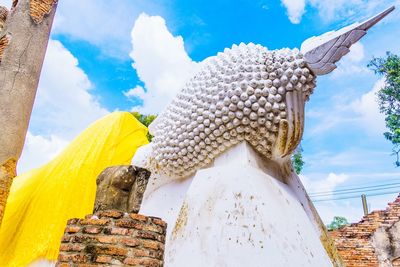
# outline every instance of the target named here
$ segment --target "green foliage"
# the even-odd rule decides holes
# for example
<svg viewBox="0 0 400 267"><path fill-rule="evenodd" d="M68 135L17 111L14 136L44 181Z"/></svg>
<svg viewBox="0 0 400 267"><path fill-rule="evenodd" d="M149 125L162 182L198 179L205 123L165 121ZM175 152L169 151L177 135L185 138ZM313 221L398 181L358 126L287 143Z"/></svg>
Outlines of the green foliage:
<svg viewBox="0 0 400 267"><path fill-rule="evenodd" d="M395 163L398 168L400 165L400 160L399 156L400 152L400 57L389 52L387 52L385 58L373 58L368 65L368 67L374 70L376 74L381 75L385 77L385 86L379 90L377 94L381 113L385 114L386 128L387 126L388 131L384 133L385 138L392 142L393 146L393 153L397 158Z"/></svg>
<svg viewBox="0 0 400 267"><path fill-rule="evenodd" d="M145 115L141 114L138 112L131 112L133 116L141 122L141 123L147 127L152 123L157 116L158 115ZM147 137L150 143L151 141L153 136L149 133L148 132Z"/></svg>
<svg viewBox="0 0 400 267"><path fill-rule="evenodd" d="M303 150L301 146L300 146L296 149L295 153L292 156L292 163L296 173L299 174L300 174L302 170L305 163L302 156L302 152Z"/></svg>
<svg viewBox="0 0 400 267"><path fill-rule="evenodd" d="M326 226L328 230L335 230L343 227L349 224L346 218L344 217L338 216L334 216L333 221L329 224Z"/></svg>

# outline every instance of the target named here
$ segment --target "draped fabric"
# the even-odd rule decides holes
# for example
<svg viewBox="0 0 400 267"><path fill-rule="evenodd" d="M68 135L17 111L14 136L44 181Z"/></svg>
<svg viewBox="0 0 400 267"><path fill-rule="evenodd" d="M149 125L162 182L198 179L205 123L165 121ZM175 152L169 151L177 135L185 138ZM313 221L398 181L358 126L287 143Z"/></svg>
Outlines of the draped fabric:
<svg viewBox="0 0 400 267"><path fill-rule="evenodd" d="M56 260L58 255L61 240L67 220L71 218L80 218L92 213L96 191L96 177L107 167L115 165L129 164L137 148L148 143L146 136L147 128L127 112L115 112L99 120L90 126L86 130L73 140L69 146L50 162L43 166L16 177L13 182L0 232L0 266L26 266L38 259Z"/></svg>

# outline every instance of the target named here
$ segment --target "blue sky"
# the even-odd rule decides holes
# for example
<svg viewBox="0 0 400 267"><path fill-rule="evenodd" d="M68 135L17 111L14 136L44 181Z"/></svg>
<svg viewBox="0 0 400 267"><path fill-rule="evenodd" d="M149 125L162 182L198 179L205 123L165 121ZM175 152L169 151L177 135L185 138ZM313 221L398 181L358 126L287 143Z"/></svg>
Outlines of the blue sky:
<svg viewBox="0 0 400 267"><path fill-rule="evenodd" d="M318 77L318 85L306 107L306 126L302 144L306 164L301 177L309 192L331 191L345 188L396 182L400 177L400 169L394 167L390 143L383 138L384 120L378 111L374 93L384 83L366 65L373 56L383 56L387 50L400 54L398 39L400 35L400 1L389 0L379 1L347 0L238 0L232 1L164 0L87 0L83 1L61 0L58 9L44 66L25 147L19 168L20 172L39 166L49 160L91 122L115 110L138 110L149 113L156 113L163 109L195 67L197 63L233 44L253 42L274 49L299 47L305 39L364 19L392 5L397 5L398 9L368 33L338 65L337 69L329 75ZM346 216L351 221L358 221L363 214L359 198L346 200L320 202L315 203L324 221L329 222L334 215ZM393 200L396 194L368 197L371 209L385 208L387 202ZM11 0L0 0L0 5L9 6Z"/></svg>

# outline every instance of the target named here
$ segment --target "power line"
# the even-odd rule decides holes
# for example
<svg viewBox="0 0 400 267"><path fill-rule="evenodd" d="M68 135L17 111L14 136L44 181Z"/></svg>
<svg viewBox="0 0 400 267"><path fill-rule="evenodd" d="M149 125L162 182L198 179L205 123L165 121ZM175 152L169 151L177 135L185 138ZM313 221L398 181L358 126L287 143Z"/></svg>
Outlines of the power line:
<svg viewBox="0 0 400 267"><path fill-rule="evenodd" d="M357 195L355 196L350 196L346 197L334 198L322 199L312 200L312 202L320 202L331 201L340 200L351 199L358 198L361 196ZM397 189L396 191L388 192L379 193L371 194L366 195L369 197L374 196L387 195L396 193L400 193L399 192Z"/></svg>
<svg viewBox="0 0 400 267"><path fill-rule="evenodd" d="M381 186L396 184L400 184L400 178L396 178L398 179L392 179L383 181L379 181L381 182L377 184L375 183L362 183L358 185L354 185L344 186L336 186L334 191L341 191L350 189L355 188L365 188ZM327 193L332 191L328 189L330 188L328 187L320 189L322 190L326 190L327 191L314 192L317 193Z"/></svg>
<svg viewBox="0 0 400 267"><path fill-rule="evenodd" d="M352 188L344 190L337 190L322 192L310 193L309 195L312 197L326 196L335 195L340 195L354 193L360 193L388 189L400 188L400 183L396 183L392 184L387 184L374 186L368 187L364 187Z"/></svg>
<svg viewBox="0 0 400 267"><path fill-rule="evenodd" d="M394 185L400 185L400 179L399 179L394 183L384 183L390 181L385 181L385 182L380 184L366 185L365 186L362 184L357 186L351 187L341 187L343 188L338 187L334 190L329 190L316 192L310 193L312 194L316 194L334 192L338 192L352 190L358 189L362 188L362 189L385 186Z"/></svg>

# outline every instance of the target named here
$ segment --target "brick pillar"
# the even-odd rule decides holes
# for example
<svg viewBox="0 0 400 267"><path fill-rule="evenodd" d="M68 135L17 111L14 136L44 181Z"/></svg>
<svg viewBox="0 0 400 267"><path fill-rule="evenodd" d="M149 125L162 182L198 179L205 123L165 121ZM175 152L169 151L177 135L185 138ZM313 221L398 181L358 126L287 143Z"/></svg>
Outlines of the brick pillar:
<svg viewBox="0 0 400 267"><path fill-rule="evenodd" d="M384 210L374 211L364 216L360 222L349 225L337 230L328 232L334 241L336 247L346 266L347 267L374 267L383 266L384 261L378 257L377 250L373 243L372 238L378 229L381 228L388 232L394 224L400 221L400 194L394 201L388 204L388 207ZM399 241L388 239L389 245L385 250L387 256L386 260L392 262L393 266L400 266L399 257L398 253L395 249Z"/></svg>
<svg viewBox="0 0 400 267"><path fill-rule="evenodd" d="M1 227L2 218L3 218L8 197L12 183L13 179L16 175L16 160L9 160L4 164L2 166L0 162L0 225Z"/></svg>
<svg viewBox="0 0 400 267"><path fill-rule="evenodd" d="M114 210L96 212L94 215L89 215L84 219L72 219L68 221L61 244L57 267L65 267L76 266L80 267L101 266L132 266L159 267L163 266L163 260L166 229L167 226L165 222L158 218L145 216L137 214L129 214Z"/></svg>

